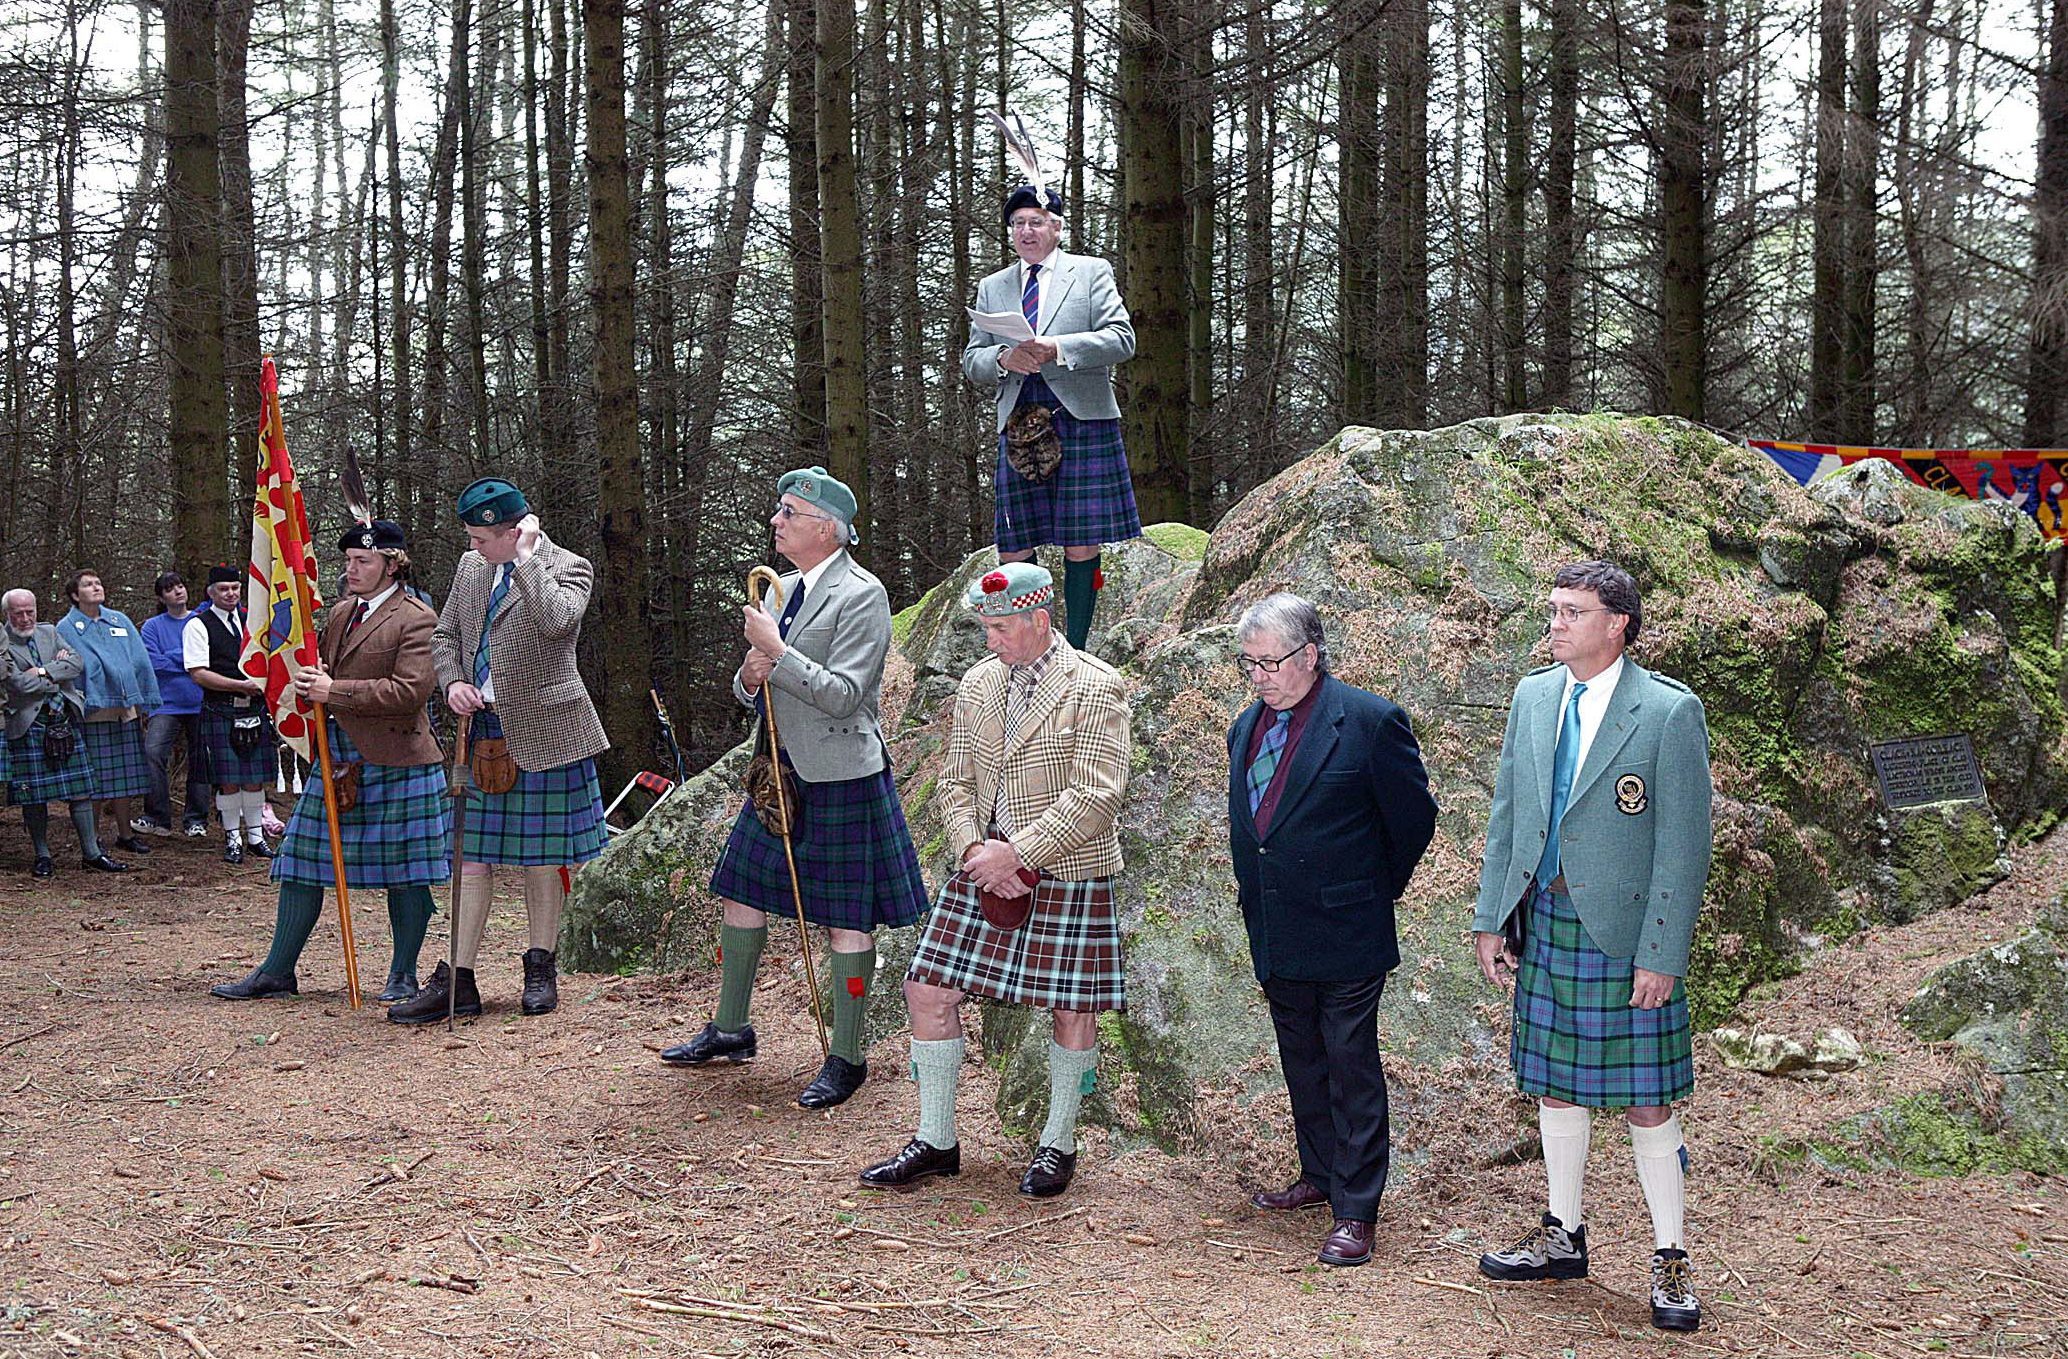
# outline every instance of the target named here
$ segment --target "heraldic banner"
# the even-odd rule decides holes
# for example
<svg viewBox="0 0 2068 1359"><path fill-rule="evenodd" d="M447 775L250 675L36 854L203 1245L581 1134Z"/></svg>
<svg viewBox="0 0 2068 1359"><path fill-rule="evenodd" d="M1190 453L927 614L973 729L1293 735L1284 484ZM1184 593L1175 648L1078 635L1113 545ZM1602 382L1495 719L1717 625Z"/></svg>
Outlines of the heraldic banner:
<svg viewBox="0 0 2068 1359"><path fill-rule="evenodd" d="M246 675L265 683L267 705L281 741L289 745L306 762L313 762L313 711L301 702L291 682L298 673L319 663L319 637L314 625L315 610L323 606L317 585L317 562L308 527L302 493L285 443L275 361L269 356L262 360L260 442L250 555L246 584L248 628L240 665Z"/></svg>
<svg viewBox="0 0 2068 1359"><path fill-rule="evenodd" d="M1749 440L1750 447L1766 454L1804 486L1842 467L1871 457L1895 462L1916 484L1972 499L2001 501L2032 517L2044 535L2053 538L2068 538L2068 450L1970 449L1910 449Z"/></svg>

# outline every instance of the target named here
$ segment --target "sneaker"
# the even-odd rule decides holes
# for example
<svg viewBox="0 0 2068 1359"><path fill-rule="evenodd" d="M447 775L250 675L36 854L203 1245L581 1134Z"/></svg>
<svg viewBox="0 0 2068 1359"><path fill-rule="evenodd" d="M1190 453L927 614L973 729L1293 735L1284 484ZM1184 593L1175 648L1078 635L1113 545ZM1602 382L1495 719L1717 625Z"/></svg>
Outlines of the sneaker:
<svg viewBox="0 0 2068 1359"><path fill-rule="evenodd" d="M199 820L190 820L184 823L183 832L186 837L192 839L206 838L208 831L208 822Z"/></svg>
<svg viewBox="0 0 2068 1359"><path fill-rule="evenodd" d="M1568 1232L1559 1219L1545 1211L1540 1225L1508 1249L1482 1254L1479 1263L1480 1272L1488 1278L1510 1281L1584 1278L1588 1272L1585 1226L1581 1225Z"/></svg>
<svg viewBox="0 0 2068 1359"><path fill-rule="evenodd" d="M1690 1262L1684 1249L1667 1248L1655 1251L1651 1265L1651 1307L1652 1323L1656 1328L1680 1331L1698 1330L1700 1322L1700 1304L1693 1288Z"/></svg>
<svg viewBox="0 0 2068 1359"><path fill-rule="evenodd" d="M145 834L163 838L170 837L173 833L171 827L144 816L139 816L131 819L129 828L133 835Z"/></svg>

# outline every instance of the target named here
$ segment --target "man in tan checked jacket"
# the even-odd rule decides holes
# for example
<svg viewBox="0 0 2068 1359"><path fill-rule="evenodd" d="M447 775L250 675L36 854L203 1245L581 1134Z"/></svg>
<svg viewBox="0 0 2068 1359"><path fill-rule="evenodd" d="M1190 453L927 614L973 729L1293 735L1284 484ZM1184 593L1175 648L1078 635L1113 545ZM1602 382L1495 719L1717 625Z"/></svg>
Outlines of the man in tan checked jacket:
<svg viewBox="0 0 2068 1359"><path fill-rule="evenodd" d="M1051 1197L1069 1187L1076 1162L1075 1126L1082 1099L1095 1087L1098 1012L1125 1009L1123 962L1114 910L1111 878L1123 867L1116 824L1129 766L1131 736L1126 687L1112 667L1074 648L1053 630L1054 588L1049 572L1032 563L1011 562L973 582L965 601L981 615L991 656L970 669L959 687L937 796L948 848L962 865L940 892L904 982L913 1031L912 1062L920 1093L919 1132L898 1154L859 1173L862 1184L893 1188L961 1170L953 1111L964 1045L957 1006L966 994L1052 1011L1050 1115L1018 1190L1029 1197Z"/></svg>

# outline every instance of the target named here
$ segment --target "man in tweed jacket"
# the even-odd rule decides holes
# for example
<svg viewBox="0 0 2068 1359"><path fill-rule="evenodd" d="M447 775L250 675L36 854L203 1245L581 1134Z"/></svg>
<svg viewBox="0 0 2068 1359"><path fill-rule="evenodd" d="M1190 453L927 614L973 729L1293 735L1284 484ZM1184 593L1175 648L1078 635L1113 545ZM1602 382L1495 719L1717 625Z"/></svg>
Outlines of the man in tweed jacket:
<svg viewBox="0 0 2068 1359"><path fill-rule="evenodd" d="M959 689L937 794L948 852L960 863L928 919L905 982L921 1108L918 1133L899 1153L859 1174L867 1186L900 1188L928 1175L960 1173L954 1106L964 1045L957 1006L965 994L1052 1011L1050 1112L1019 1192L1034 1198L1063 1193L1075 1173L1077 1110L1096 1082L1098 1012L1125 1009L1123 966L1110 880L1123 866L1116 823L1129 769L1131 728L1125 685L1109 665L1074 649L1052 629L1053 583L1048 571L1031 563L1007 563L972 584L966 602L981 615L991 656L970 669Z"/></svg>
<svg viewBox="0 0 2068 1359"><path fill-rule="evenodd" d="M1608 562L1588 561L1562 567L1554 577L1547 613L1552 665L1524 677L1511 704L1489 824L1474 922L1478 959L1489 982L1516 987L1511 1055L1520 1091L1537 1097L1550 1203L1541 1223L1514 1246L1482 1256L1481 1272L1505 1280L1584 1277L1589 1266L1580 1203L1592 1107L1626 1108L1637 1174L1653 1218L1652 1317L1661 1329L1694 1330L1700 1315L1683 1238L1685 1150L1673 1103L1691 1093L1694 1075L1684 975L1710 863L1712 790L1703 704L1683 684L1641 669L1622 654L1641 628L1641 600L1631 576Z"/></svg>
<svg viewBox="0 0 2068 1359"><path fill-rule="evenodd" d="M449 985L454 1013L482 1013L474 967L492 896L491 864L522 866L529 946L524 955L523 1014L543 1014L557 1007L556 941L571 868L600 854L607 838L594 758L610 745L576 665L576 648L594 577L589 561L552 543L516 486L491 476L463 490L456 509L470 539L433 634L433 659L448 707L471 720L470 741L503 740L516 767L515 784L503 793L477 792L469 801L456 925L457 947L449 969L442 963L416 997L388 1011L397 1023L431 1023L447 1014Z"/></svg>

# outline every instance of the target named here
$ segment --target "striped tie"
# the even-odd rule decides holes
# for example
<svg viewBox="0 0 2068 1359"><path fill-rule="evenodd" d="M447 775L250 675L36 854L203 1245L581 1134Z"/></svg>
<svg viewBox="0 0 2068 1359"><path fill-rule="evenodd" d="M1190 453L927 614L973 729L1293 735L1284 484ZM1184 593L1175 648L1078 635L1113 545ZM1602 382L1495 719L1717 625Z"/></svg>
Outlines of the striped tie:
<svg viewBox="0 0 2068 1359"><path fill-rule="evenodd" d="M1254 816L1260 806L1277 768L1288 739L1291 714L1289 709L1277 713L1271 726L1265 731L1257 754L1250 764L1247 777L1250 810Z"/></svg>
<svg viewBox="0 0 2068 1359"><path fill-rule="evenodd" d="M490 676L489 653L489 637L491 624L508 592L515 563L504 563L489 600L476 653L474 669L476 687L486 685Z"/></svg>
<svg viewBox="0 0 2068 1359"><path fill-rule="evenodd" d="M1029 264L1027 270L1027 277L1021 301L1021 310L1030 329L1038 332L1039 302L1039 285L1038 274L1041 267L1039 264Z"/></svg>

